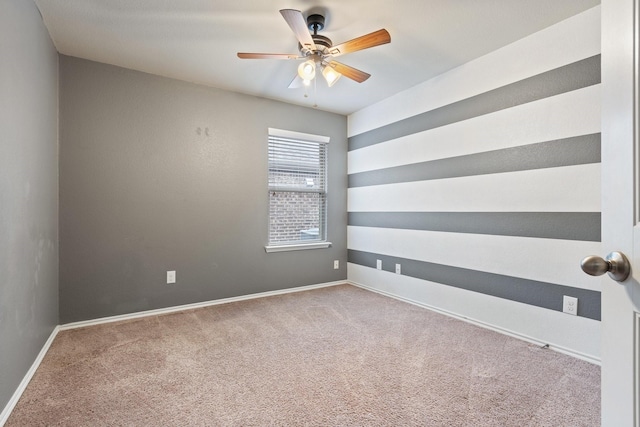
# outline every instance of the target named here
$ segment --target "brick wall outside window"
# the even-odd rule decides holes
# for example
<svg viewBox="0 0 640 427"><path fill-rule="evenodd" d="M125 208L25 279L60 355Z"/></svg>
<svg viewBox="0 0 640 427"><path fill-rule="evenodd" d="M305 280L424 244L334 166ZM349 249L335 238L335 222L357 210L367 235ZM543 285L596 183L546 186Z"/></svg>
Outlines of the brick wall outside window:
<svg viewBox="0 0 640 427"><path fill-rule="evenodd" d="M317 239L320 226L321 207L324 194L287 191L270 191L270 242L275 243L312 239ZM288 176L278 176L278 184L298 184L303 188L306 184L306 177L292 175Z"/></svg>

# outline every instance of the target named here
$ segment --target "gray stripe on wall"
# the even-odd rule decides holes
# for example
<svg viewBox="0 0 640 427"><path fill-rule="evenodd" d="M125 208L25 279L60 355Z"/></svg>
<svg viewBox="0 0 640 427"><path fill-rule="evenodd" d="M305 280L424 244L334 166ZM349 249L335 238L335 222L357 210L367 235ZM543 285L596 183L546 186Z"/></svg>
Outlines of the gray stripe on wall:
<svg viewBox="0 0 640 427"><path fill-rule="evenodd" d="M349 146L350 151L457 122L519 105L601 83L600 54L592 57L545 72L531 77L436 109L432 110L350 137Z"/></svg>
<svg viewBox="0 0 640 427"><path fill-rule="evenodd" d="M572 296L578 298L578 316L599 320L601 319L601 296L600 292L544 282L439 264L353 250L348 250L348 262L376 269L376 260L381 259L384 271L394 272L396 263L401 264L402 275L429 281L531 305L558 311L562 311L563 295Z"/></svg>
<svg viewBox="0 0 640 427"><path fill-rule="evenodd" d="M601 141L600 134L597 133L503 149L394 167L352 174L348 178L349 188L407 182L469 176L567 166L595 163L600 163L601 159L600 153Z"/></svg>
<svg viewBox="0 0 640 427"><path fill-rule="evenodd" d="M356 226L435 231L477 234L499 235L598 242L601 241L601 214L597 212L348 212L348 225Z"/></svg>

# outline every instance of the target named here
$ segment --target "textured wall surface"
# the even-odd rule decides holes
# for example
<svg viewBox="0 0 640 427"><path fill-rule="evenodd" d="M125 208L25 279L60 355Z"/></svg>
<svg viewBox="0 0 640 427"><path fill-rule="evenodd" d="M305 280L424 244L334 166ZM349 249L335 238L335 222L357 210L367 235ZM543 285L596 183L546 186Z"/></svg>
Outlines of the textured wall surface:
<svg viewBox="0 0 640 427"><path fill-rule="evenodd" d="M0 218L0 413L7 404L58 322L58 108L58 70L57 53L42 22L39 12L31 1L8 0L0 2L0 110Z"/></svg>
<svg viewBox="0 0 640 427"><path fill-rule="evenodd" d="M205 87L61 55L60 62L61 111L60 116L60 319L62 323L346 279L347 124L343 116ZM332 248L268 254L264 250L268 232L267 141L268 127L329 136L328 238L333 244ZM177 284L166 285L166 270L176 270ZM339 271L332 268L335 260L341 260Z"/></svg>
<svg viewBox="0 0 640 427"><path fill-rule="evenodd" d="M349 117L348 192L349 279L365 285L595 358L599 358L600 279L586 276L579 269L580 258L600 251L600 7L596 7L358 112ZM578 317L562 313L563 294L579 298ZM394 274L396 263L401 265L401 275ZM376 260L382 260L382 271L376 270Z"/></svg>

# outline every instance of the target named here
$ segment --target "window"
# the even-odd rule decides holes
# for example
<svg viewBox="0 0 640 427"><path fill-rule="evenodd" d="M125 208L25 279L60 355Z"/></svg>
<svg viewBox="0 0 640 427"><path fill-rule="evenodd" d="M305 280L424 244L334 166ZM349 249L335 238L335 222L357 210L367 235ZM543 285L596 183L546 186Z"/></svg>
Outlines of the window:
<svg viewBox="0 0 640 427"><path fill-rule="evenodd" d="M327 187L326 181L328 137L300 133L270 128L268 141L269 197L269 231L267 252L303 249L321 248L331 246L326 237Z"/></svg>

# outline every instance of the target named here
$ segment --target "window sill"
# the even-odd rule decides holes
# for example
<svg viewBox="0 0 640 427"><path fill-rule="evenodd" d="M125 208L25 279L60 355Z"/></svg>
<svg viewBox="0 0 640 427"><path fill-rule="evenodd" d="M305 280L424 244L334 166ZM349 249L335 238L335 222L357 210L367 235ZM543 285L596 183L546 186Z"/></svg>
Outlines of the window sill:
<svg viewBox="0 0 640 427"><path fill-rule="evenodd" d="M322 249L330 247L333 244L330 242L317 242L315 243L311 243L284 245L265 246L265 250L267 253L280 252L301 250L318 249Z"/></svg>

